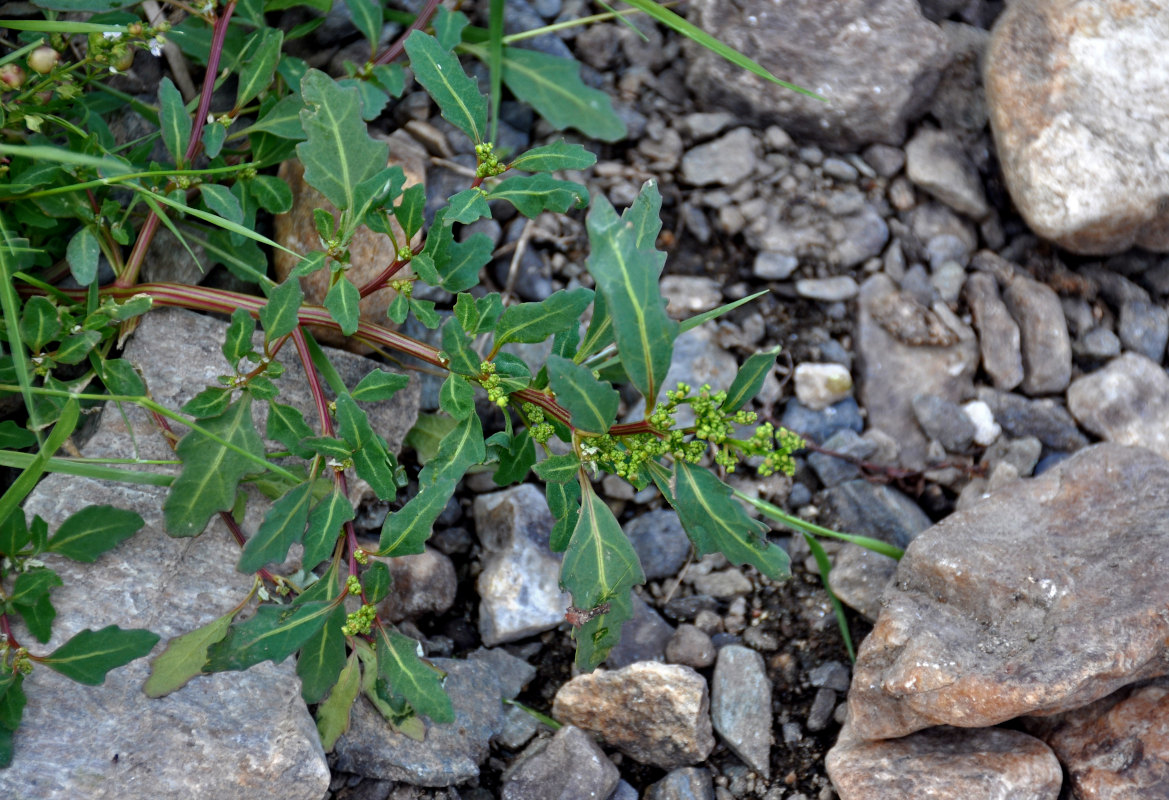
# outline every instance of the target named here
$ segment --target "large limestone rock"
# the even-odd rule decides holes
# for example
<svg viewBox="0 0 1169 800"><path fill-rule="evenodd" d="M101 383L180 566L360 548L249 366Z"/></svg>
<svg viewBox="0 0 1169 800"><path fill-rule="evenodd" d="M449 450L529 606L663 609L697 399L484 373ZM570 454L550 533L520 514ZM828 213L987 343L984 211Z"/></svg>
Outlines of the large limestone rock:
<svg viewBox="0 0 1169 800"><path fill-rule="evenodd" d="M319 800L328 788L330 773L312 720L300 695L300 683L291 659L277 665L266 662L246 671L196 677L185 688L156 701L141 692L150 667L145 659L111 672L102 686L82 686L41 667L25 683L28 704L16 739L13 765L0 773L0 796L18 798L116 798L120 800L155 800L161 797L200 797L247 800ZM195 629L226 613L248 594L252 578L235 570L240 550L217 517L198 538L175 539L165 534L162 507L166 491L160 487L114 483L58 474L45 478L26 500L25 512L43 516L52 531L70 515L88 505L108 504L138 512L146 527L89 566L47 554L43 558L65 581L51 596L58 613L51 641L33 652L48 652L82 629L110 626L151 629L162 636L155 655L174 637ZM177 409L228 369L219 350L226 327L221 320L171 308L147 314L123 355L140 369L155 401ZM173 459L173 453L146 414L136 408L107 406L82 455L95 458ZM385 402L371 405L371 420L396 449L417 412L417 388L409 388ZM311 419L315 407L291 347L280 355L288 370L278 381L280 399ZM353 354L330 352L330 357L350 387L377 365ZM262 517L264 505L250 501L244 529L255 531ZM23 642L32 638L18 627L16 633Z"/></svg>
<svg viewBox="0 0 1169 800"><path fill-rule="evenodd" d="M1162 0L1100 0L1089 4L1067 0L1037 0L1011 3L996 24L986 58L985 82L992 129L1007 186L1019 211L1036 233L1078 253L1104 254L1124 251L1135 245L1158 251L1169 250L1169 208L1164 201L1169 189L1169 55L1169 18Z"/></svg>
<svg viewBox="0 0 1169 800"><path fill-rule="evenodd" d="M780 78L820 94L825 100L806 97L751 74L703 48L694 48L687 80L705 102L728 108L744 118L781 125L788 132L834 148L852 148L872 142L902 144L908 120L925 108L949 58L946 38L936 25L923 18L915 0L837 0L828 15L821 0L696 0L690 4L692 21L721 41L751 57Z"/></svg>
<svg viewBox="0 0 1169 800"><path fill-rule="evenodd" d="M860 648L848 703L856 735L866 739L898 737L932 725L989 726L1018 716L1050 714L1082 706L1132 682L1169 673L1169 586L1164 579L1169 561L1169 463L1146 449L1104 444L1085 449L1036 479L1011 483L966 511L956 513L919 535L907 549L873 631Z"/></svg>

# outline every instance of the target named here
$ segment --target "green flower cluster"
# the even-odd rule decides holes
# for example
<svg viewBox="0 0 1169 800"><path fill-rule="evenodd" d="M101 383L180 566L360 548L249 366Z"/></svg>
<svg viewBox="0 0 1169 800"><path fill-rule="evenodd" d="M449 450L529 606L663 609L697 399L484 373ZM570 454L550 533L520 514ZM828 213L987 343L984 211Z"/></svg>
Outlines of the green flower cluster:
<svg viewBox="0 0 1169 800"><path fill-rule="evenodd" d="M523 403L522 411L526 419L531 438L538 443L545 444L555 433L554 426L546 421L543 410L531 403Z"/></svg>
<svg viewBox="0 0 1169 800"><path fill-rule="evenodd" d="M375 606L371 604L364 604L357 611L347 615L346 622L342 628L342 633L347 636L365 635L369 634L376 616Z"/></svg>
<svg viewBox="0 0 1169 800"><path fill-rule="evenodd" d="M794 473L795 465L791 453L804 447L804 441L795 433L782 428L778 433L770 422L759 425L747 440L734 438L735 426L754 423L758 416L753 412L741 409L730 411L722 409L727 398L726 391L711 393L710 385L704 385L696 396L692 396L692 387L680 382L675 390L666 392L665 402L658 404L648 419L656 432L615 437L609 434L588 438L586 450L582 448L589 460L600 462L616 475L628 479L636 478L647 462L666 455L696 464L711 446L715 446L714 461L728 472L734 472L738 463L746 457L758 456L764 459L757 471L764 476L777 472ZM675 416L680 405L689 405L695 418L692 428L677 428Z"/></svg>
<svg viewBox="0 0 1169 800"><path fill-rule="evenodd" d="M508 394L503 386L501 377L496 374L496 365L491 361L484 361L480 363L481 376L478 383L486 390L489 400L502 408L508 405Z"/></svg>
<svg viewBox="0 0 1169 800"><path fill-rule="evenodd" d="M0 635L0 673L7 671L5 668L10 652L12 656L11 672L26 675L32 673L33 665L26 648L22 647L11 649L7 635Z"/></svg>
<svg viewBox="0 0 1169 800"><path fill-rule="evenodd" d="M412 292L414 283L413 280L407 279L397 279L390 282L390 288L396 292L410 298Z"/></svg>
<svg viewBox="0 0 1169 800"><path fill-rule="evenodd" d="M493 151L493 144L489 142L475 145L475 150L478 162L476 173L476 178L483 178L496 176L506 171L508 167L500 163Z"/></svg>

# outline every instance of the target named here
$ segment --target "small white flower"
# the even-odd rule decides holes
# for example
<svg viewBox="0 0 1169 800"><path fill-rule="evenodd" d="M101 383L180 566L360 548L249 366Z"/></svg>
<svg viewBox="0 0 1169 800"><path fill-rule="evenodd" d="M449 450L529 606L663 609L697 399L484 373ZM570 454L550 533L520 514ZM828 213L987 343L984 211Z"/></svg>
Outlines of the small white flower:
<svg viewBox="0 0 1169 800"><path fill-rule="evenodd" d="M156 58L162 56L164 41L159 37L153 37L147 42L150 53Z"/></svg>
<svg viewBox="0 0 1169 800"><path fill-rule="evenodd" d="M117 31L107 31L102 34L103 38L107 40L114 41L118 40L122 37L122 33Z"/></svg>

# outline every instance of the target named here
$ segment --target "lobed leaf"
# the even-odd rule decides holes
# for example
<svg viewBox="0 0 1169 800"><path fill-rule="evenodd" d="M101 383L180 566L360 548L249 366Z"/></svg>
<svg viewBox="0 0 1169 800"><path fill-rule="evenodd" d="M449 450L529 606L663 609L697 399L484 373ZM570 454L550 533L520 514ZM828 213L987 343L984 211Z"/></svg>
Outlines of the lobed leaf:
<svg viewBox="0 0 1169 800"><path fill-rule="evenodd" d="M439 397L439 407L453 418L461 420L475 412L474 393L473 387L463 376L452 372L445 380L440 388Z"/></svg>
<svg viewBox="0 0 1169 800"><path fill-rule="evenodd" d="M577 143L568 143L563 140L559 140L550 144L528 150L510 163L509 168L531 172L550 172L560 170L584 170L596 163L596 156Z"/></svg>
<svg viewBox="0 0 1169 800"><path fill-rule="evenodd" d="M360 291L343 275L327 292L324 303L331 316L339 325L343 335L350 336L356 332L360 321Z"/></svg>
<svg viewBox="0 0 1169 800"><path fill-rule="evenodd" d="M277 28L264 28L253 35L259 38L259 44L244 63L239 75L236 102L236 108L241 108L270 86L280 58L284 35L283 31Z"/></svg>
<svg viewBox="0 0 1169 800"><path fill-rule="evenodd" d="M399 510L388 515L382 527L377 555L389 557L423 553L425 549L425 543L430 537L434 523L446 506L455 490L456 478L440 478L434 483L422 487L418 494Z"/></svg>
<svg viewBox="0 0 1169 800"><path fill-rule="evenodd" d="M360 381L351 393L353 399L362 402L374 402L387 400L391 398L400 390L408 385L409 377L405 375L375 368Z"/></svg>
<svg viewBox="0 0 1169 800"><path fill-rule="evenodd" d="M593 291L579 286L574 289L557 291L542 301L517 304L504 309L496 325L494 345L496 349L509 342L535 343L542 342L556 332L578 323L581 316L593 298Z"/></svg>
<svg viewBox="0 0 1169 800"><path fill-rule="evenodd" d="M602 91L586 86L579 77L580 64L576 61L522 48L505 47L503 51L502 80L517 98L533 107L542 117L559 130L569 127L575 128L591 138L609 142L620 140L626 136L626 126L613 110L610 97Z"/></svg>
<svg viewBox="0 0 1169 800"><path fill-rule="evenodd" d="M259 311L259 319L264 328L266 341L273 341L292 332L298 325L298 313L304 297L299 281L295 276L290 276L270 291L267 302Z"/></svg>
<svg viewBox="0 0 1169 800"><path fill-rule="evenodd" d="M444 673L420 658L418 642L396 631L388 631L380 626L377 629L376 645L378 665L378 676L386 681L395 693L405 698L417 713L427 716L436 723L449 723L454 721L454 711L449 697L443 688Z"/></svg>
<svg viewBox="0 0 1169 800"><path fill-rule="evenodd" d="M481 423L478 414L472 414L461 421L443 437L433 458L429 460L419 475L419 485L426 486L448 478L457 482L470 466L483 462L486 457L486 450Z"/></svg>
<svg viewBox="0 0 1169 800"><path fill-rule="evenodd" d="M255 331L256 323L246 309L238 308L232 312L230 323L225 334L225 339L220 351L234 370L242 358L253 351L252 342L252 336Z"/></svg>
<svg viewBox="0 0 1169 800"><path fill-rule="evenodd" d="M482 218L491 216L491 210L487 199L497 199L493 196L489 196L477 186L454 194L448 201L448 210L443 223L448 225L456 222L464 224L470 224Z"/></svg>
<svg viewBox="0 0 1169 800"><path fill-rule="evenodd" d="M564 213L573 208L583 208L588 204L587 188L575 182L559 180L543 173L529 176L516 176L505 179L487 194L487 199L507 201L526 217L534 218L544 211Z"/></svg>
<svg viewBox="0 0 1169 800"><path fill-rule="evenodd" d="M388 500L395 496L398 488L394 478L396 462L384 439L374 431L364 411L358 407L350 395L343 393L336 398L338 431L351 447L355 470L359 476L369 484L379 499Z"/></svg>
<svg viewBox="0 0 1169 800"><path fill-rule="evenodd" d="M179 441L176 452L183 463L182 471L173 483L163 507L168 531L172 536L193 536L202 532L212 514L232 507L237 487L242 477L255 469L255 464L239 450L262 459L264 452L263 443L255 429L251 414L251 396L244 395L221 415L202 421L203 428L238 449L232 449L209 438L199 431L191 431Z"/></svg>
<svg viewBox="0 0 1169 800"><path fill-rule="evenodd" d="M441 333L441 340L444 354L449 359L448 368L453 373L465 376L478 377L482 371L480 367L481 359L471 346L471 342L463 330L456 317L451 317L443 325Z"/></svg>

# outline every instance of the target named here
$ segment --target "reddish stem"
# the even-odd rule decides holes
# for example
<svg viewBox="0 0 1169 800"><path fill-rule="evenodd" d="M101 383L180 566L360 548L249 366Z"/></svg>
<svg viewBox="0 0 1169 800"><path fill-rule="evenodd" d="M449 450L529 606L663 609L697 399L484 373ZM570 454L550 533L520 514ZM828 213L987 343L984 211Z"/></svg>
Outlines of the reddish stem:
<svg viewBox="0 0 1169 800"><path fill-rule="evenodd" d="M442 0L429 0L411 24L390 47L373 59L372 63L378 65L391 63L402 55L406 39L416 30L424 28L435 14Z"/></svg>

